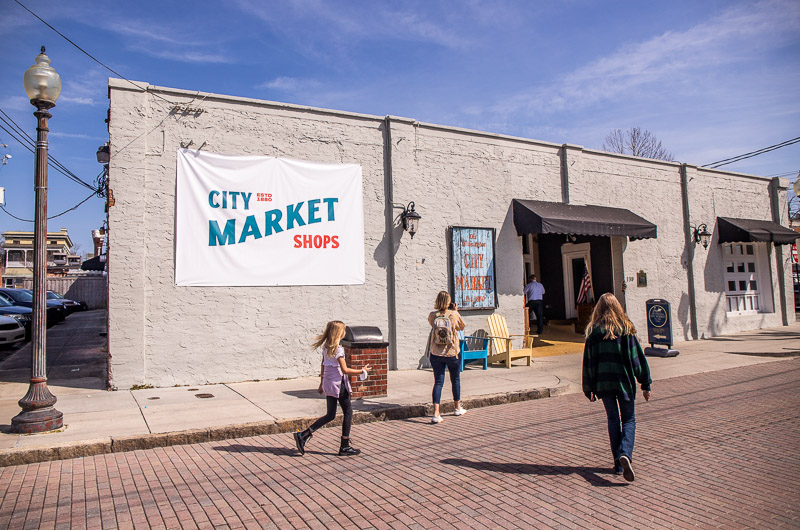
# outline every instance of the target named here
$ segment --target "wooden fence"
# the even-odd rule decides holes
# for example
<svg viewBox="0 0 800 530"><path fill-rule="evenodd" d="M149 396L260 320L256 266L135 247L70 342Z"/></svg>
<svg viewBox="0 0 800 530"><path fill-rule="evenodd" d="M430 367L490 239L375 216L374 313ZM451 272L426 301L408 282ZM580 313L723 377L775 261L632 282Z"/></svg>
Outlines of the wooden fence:
<svg viewBox="0 0 800 530"><path fill-rule="evenodd" d="M76 276L74 277L49 277L46 279L47 289L63 295L67 299L86 302L88 309L105 309L108 305L107 297L108 293L107 276ZM28 289L32 289L32 279L26 278L23 283L24 287Z"/></svg>

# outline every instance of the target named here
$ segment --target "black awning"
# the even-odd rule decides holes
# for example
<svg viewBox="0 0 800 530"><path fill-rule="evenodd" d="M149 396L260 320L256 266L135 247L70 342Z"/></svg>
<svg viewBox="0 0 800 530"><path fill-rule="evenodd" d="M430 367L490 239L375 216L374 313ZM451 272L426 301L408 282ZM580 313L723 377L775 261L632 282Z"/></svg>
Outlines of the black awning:
<svg viewBox="0 0 800 530"><path fill-rule="evenodd" d="M799 233L772 221L733 218L717 217L718 227L718 243L745 242L773 242L777 244L790 244L800 237Z"/></svg>
<svg viewBox="0 0 800 530"><path fill-rule="evenodd" d="M90 271L104 271L106 264L105 255L99 255L84 261L81 266L81 270Z"/></svg>
<svg viewBox="0 0 800 530"><path fill-rule="evenodd" d="M628 236L632 239L653 238L657 237L657 226L626 209L597 206L583 206L540 201L513 199L514 224L518 234L544 234L551 233L602 236Z"/></svg>

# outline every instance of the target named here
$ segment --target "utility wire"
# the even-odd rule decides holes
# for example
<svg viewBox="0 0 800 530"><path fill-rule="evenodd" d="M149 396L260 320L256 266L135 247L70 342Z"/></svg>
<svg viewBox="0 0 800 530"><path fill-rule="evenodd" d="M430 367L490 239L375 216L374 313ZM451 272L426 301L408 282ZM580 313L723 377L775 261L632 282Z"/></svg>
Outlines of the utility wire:
<svg viewBox="0 0 800 530"><path fill-rule="evenodd" d="M58 214L46 218L49 220L56 218L61 216L71 211L76 209L90 199L96 195L96 193L93 193L87 197L83 200L74 206ZM34 220L30 220L21 218L7 211L4 206L0 205L0 209L2 209L5 213L11 217L20 221L27 222L35 222Z"/></svg>
<svg viewBox="0 0 800 530"><path fill-rule="evenodd" d="M8 126L11 130L7 129L0 124L0 127L13 138L31 152L35 154L35 141L15 122L0 108L0 120ZM77 183L82 185L88 189L95 189L94 187L81 179L48 152L48 159L53 165L55 169Z"/></svg>
<svg viewBox="0 0 800 530"><path fill-rule="evenodd" d="M724 159L701 166L702 167L716 168L746 159L790 145L800 142L800 136L792 139L744 154Z"/></svg>
<svg viewBox="0 0 800 530"><path fill-rule="evenodd" d="M175 103L154 92L149 91L147 87L143 87L125 77L106 65L79 46L74 42L36 14L18 0L14 0L17 4L28 12L76 48L104 68L113 73L120 78L128 82L142 91L148 92L173 105L175 105Z"/></svg>

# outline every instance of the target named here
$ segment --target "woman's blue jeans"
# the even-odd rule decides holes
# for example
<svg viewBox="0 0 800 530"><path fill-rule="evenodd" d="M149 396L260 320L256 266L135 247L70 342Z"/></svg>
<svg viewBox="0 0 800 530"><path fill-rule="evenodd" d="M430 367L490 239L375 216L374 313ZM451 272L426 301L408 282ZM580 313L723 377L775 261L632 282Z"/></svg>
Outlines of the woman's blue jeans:
<svg viewBox="0 0 800 530"><path fill-rule="evenodd" d="M432 398L434 404L440 404L442 390L444 383L445 369L449 370L454 401L460 401L460 362L458 356L446 357L434 355L430 355L430 360L433 370L435 379Z"/></svg>
<svg viewBox="0 0 800 530"><path fill-rule="evenodd" d="M634 445L636 424L635 420L634 403L633 399L627 401L621 398L615 397L605 397L601 398L607 414L608 422L608 430L610 443L615 465L618 466L619 458L623 455L627 456L632 462L632 456Z"/></svg>

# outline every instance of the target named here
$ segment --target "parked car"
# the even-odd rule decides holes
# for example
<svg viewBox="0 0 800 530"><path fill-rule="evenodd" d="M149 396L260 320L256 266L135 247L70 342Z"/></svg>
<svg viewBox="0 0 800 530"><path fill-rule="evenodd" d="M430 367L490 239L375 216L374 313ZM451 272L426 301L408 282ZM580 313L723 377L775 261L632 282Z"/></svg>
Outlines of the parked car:
<svg viewBox="0 0 800 530"><path fill-rule="evenodd" d="M11 304L19 306L32 308L33 304L33 298L31 290L23 289L0 288L0 296L5 297ZM56 324L64 320L66 316L66 310L60 302L52 301L47 301L46 321L48 326Z"/></svg>
<svg viewBox="0 0 800 530"><path fill-rule="evenodd" d="M84 311L88 310L88 306L86 302L68 299L67 300L64 296L53 291L47 291L47 300L60 300L69 311L68 312L70 313L74 311Z"/></svg>
<svg viewBox="0 0 800 530"><path fill-rule="evenodd" d="M19 322L24 327L25 333L25 337L29 338L31 334L32 309L27 307L13 305L6 297L0 296L0 316L9 317Z"/></svg>
<svg viewBox="0 0 800 530"><path fill-rule="evenodd" d="M26 331L24 326L15 318L4 316L0 316L0 347L9 346L25 340L26 336Z"/></svg>

